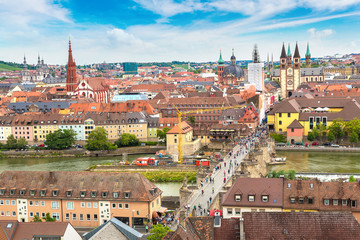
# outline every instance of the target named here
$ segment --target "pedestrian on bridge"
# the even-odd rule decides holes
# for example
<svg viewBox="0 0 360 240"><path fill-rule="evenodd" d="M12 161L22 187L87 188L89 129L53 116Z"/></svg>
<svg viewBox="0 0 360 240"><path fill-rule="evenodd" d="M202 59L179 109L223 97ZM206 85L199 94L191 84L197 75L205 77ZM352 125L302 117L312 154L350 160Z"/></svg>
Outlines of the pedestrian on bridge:
<svg viewBox="0 0 360 240"><path fill-rule="evenodd" d="M212 193L214 193L214 187L212 187Z"/></svg>

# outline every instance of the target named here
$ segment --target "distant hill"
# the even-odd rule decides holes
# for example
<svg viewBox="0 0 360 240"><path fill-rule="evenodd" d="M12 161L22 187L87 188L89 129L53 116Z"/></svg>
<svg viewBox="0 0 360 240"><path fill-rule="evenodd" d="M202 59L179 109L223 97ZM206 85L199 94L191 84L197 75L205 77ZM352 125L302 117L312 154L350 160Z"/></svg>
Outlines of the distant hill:
<svg viewBox="0 0 360 240"><path fill-rule="evenodd" d="M22 70L22 64L12 63L8 62L0 61L0 71L13 71Z"/></svg>

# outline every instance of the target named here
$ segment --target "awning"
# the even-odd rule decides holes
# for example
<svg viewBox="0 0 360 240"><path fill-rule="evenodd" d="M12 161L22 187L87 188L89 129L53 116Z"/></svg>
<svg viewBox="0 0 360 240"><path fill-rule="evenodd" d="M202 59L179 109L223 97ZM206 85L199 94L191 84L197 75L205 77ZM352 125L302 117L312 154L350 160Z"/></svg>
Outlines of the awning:
<svg viewBox="0 0 360 240"><path fill-rule="evenodd" d="M163 207L158 207L160 208L156 211L159 213L165 213L167 210L167 208Z"/></svg>

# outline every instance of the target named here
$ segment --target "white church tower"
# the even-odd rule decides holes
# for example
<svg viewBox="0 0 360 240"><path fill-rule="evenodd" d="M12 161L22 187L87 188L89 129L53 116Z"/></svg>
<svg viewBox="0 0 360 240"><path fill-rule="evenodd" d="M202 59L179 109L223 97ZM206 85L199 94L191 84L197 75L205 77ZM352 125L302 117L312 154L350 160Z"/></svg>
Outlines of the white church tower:
<svg viewBox="0 0 360 240"><path fill-rule="evenodd" d="M259 91L263 91L264 89L264 63L262 62L260 62L260 58L258 50L257 45L255 44L253 52L253 62L248 64L248 80L250 84L255 84L256 90Z"/></svg>

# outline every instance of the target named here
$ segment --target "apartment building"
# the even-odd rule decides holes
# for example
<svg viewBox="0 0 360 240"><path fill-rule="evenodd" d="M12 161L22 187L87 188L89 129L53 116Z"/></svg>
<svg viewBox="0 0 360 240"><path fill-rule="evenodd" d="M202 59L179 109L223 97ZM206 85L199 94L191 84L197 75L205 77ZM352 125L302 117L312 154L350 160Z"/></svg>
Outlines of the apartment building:
<svg viewBox="0 0 360 240"><path fill-rule="evenodd" d="M20 222L31 222L36 215L43 217L48 213L58 221L62 222L66 221L77 227L97 227L113 218L115 218L131 226L143 226L150 220L154 212L163 211L161 207L161 197L162 191L140 174L136 173L113 173L91 172L58 172L36 171L3 171L0 175L0 220L16 220Z"/></svg>

